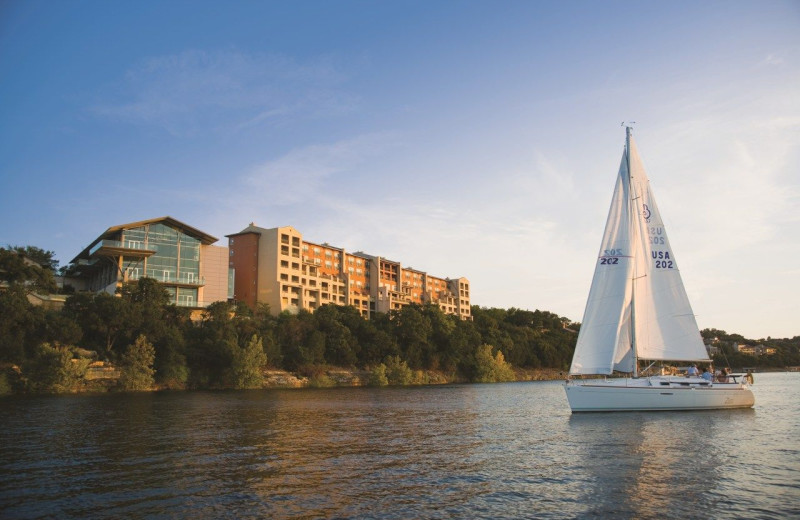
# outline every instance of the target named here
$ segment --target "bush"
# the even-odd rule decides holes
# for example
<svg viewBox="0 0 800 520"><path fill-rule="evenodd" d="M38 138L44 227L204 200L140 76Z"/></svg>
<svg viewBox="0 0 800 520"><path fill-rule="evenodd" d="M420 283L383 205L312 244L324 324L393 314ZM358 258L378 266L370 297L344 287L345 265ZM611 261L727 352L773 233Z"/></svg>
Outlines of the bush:
<svg viewBox="0 0 800 520"><path fill-rule="evenodd" d="M85 359L73 360L71 351L66 348L53 347L47 343L43 343L36 348L33 358L25 366L24 372L29 382L29 390L36 393L61 393L74 391L85 375L90 360Z"/></svg>
<svg viewBox="0 0 800 520"><path fill-rule="evenodd" d="M13 394L13 390L6 371L2 371L0 374L0 396Z"/></svg>
<svg viewBox="0 0 800 520"><path fill-rule="evenodd" d="M475 382L484 383L514 381L515 377L512 367L505 360L501 350L494 357L492 354L493 346L486 344L479 346L475 354L476 364Z"/></svg>
<svg viewBox="0 0 800 520"><path fill-rule="evenodd" d="M309 386L313 388L323 388L332 387L336 386L336 382L326 374L319 374L309 378Z"/></svg>
<svg viewBox="0 0 800 520"><path fill-rule="evenodd" d="M386 374L389 384L394 385L408 385L412 383L413 379L413 373L406 361L401 361L400 356L388 356L385 363L386 367Z"/></svg>
<svg viewBox="0 0 800 520"><path fill-rule="evenodd" d="M129 346L122 358L122 371L119 381L120 387L125 390L141 391L151 389L154 384L154 377L155 371L153 367L155 359L155 350L152 344L148 342L144 335L140 335L133 344Z"/></svg>
<svg viewBox="0 0 800 520"><path fill-rule="evenodd" d="M419 385L425 385L430 384L430 378L427 372L420 370L414 371L412 384Z"/></svg>
<svg viewBox="0 0 800 520"><path fill-rule="evenodd" d="M253 389L263 387L263 374L262 369L267 363L267 358L263 350L262 341L257 335L253 335L245 348L234 347L233 357L231 367L232 383L235 389Z"/></svg>
<svg viewBox="0 0 800 520"><path fill-rule="evenodd" d="M385 364L381 363L373 368L370 372L368 383L369 386L385 386L389 384L387 376L387 368Z"/></svg>

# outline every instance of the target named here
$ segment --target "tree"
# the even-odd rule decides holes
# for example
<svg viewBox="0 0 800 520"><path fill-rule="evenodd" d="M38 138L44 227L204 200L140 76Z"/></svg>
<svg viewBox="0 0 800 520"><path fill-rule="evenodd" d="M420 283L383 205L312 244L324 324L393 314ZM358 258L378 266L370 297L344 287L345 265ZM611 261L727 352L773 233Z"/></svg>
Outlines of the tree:
<svg viewBox="0 0 800 520"><path fill-rule="evenodd" d="M51 271L56 273L59 269L59 262L55 257L55 252L47 250L47 251L35 246L14 246L12 249L17 252L24 255L35 262L42 267Z"/></svg>
<svg viewBox="0 0 800 520"><path fill-rule="evenodd" d="M241 389L250 389L261 388L263 385L263 369L267 363L267 358L264 353L261 339L254 334L244 348L235 347L231 364L231 377L234 388Z"/></svg>
<svg viewBox="0 0 800 520"><path fill-rule="evenodd" d="M41 332L43 328L43 310L29 303L24 288L17 286L11 286L6 290L0 291L0 362L8 362L16 364L21 364L33 354L34 350L41 341Z"/></svg>
<svg viewBox="0 0 800 520"><path fill-rule="evenodd" d="M476 369L474 381L481 383L496 382L513 381L515 377L512 367L506 362L501 351L497 351L496 355L492 355L493 346L485 344L478 348L475 355L476 363Z"/></svg>
<svg viewBox="0 0 800 520"><path fill-rule="evenodd" d="M220 387L225 385L225 378L231 365L233 349L239 345L235 325L231 317L231 306L226 302L214 302L205 309L204 318L200 325L187 328L187 343L186 347L187 363L190 369L189 380L191 385L203 387Z"/></svg>
<svg viewBox="0 0 800 520"><path fill-rule="evenodd" d="M370 372L368 380L368 386L385 386L389 384L387 373L387 368L385 364L382 363L372 368Z"/></svg>
<svg viewBox="0 0 800 520"><path fill-rule="evenodd" d="M63 312L80 326L83 332L83 341L89 346L98 351L107 358L115 358L118 354L115 349L116 345L126 340L130 341L132 330L132 310L129 301L104 292L95 295L80 293L71 296L66 300Z"/></svg>
<svg viewBox="0 0 800 520"><path fill-rule="evenodd" d="M119 382L120 386L125 390L141 391L151 389L155 382L154 377L155 371L153 367L155 359L155 350L153 346L144 335L140 335L133 344L131 344L123 355L121 365L122 372Z"/></svg>
<svg viewBox="0 0 800 520"><path fill-rule="evenodd" d="M429 363L433 350L429 339L433 330L430 319L421 312L421 306L411 304L398 311L392 311L392 322L394 326L394 332L400 346L401 351L404 357L413 368L429 368Z"/></svg>
<svg viewBox="0 0 800 520"><path fill-rule="evenodd" d="M0 281L4 281L12 285L21 285L30 290L48 293L53 293L57 291L57 287L55 283L53 265L57 266L58 262L52 259L53 252L46 252L38 248L31 246L24 248L17 246L12 248L0 248Z"/></svg>
<svg viewBox="0 0 800 520"><path fill-rule="evenodd" d="M401 360L399 356L388 356L385 362L386 370L386 376L389 384L394 385L407 385L412 383L414 376L406 361Z"/></svg>
<svg viewBox="0 0 800 520"><path fill-rule="evenodd" d="M42 343L36 348L33 357L23 365L23 374L27 377L29 389L35 393L60 393L72 391L85 375L89 360L73 360L71 352L65 348L54 347L47 343Z"/></svg>

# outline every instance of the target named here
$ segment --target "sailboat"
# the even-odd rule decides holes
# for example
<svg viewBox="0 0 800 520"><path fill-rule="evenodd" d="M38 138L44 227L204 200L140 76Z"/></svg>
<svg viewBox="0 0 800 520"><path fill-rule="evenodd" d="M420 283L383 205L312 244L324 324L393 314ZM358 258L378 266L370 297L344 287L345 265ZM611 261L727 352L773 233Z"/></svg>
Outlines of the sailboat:
<svg viewBox="0 0 800 520"><path fill-rule="evenodd" d="M649 370L640 370L639 363L651 362L650 369L658 362L711 363L698 328L651 186L632 136L631 126L626 126L626 142L588 299L565 389L572 412L630 411L639 410L693 410L753 407L754 397L744 377L731 376L726 382L710 381L699 376L648 375ZM576 379L572 376L607 376L591 379ZM606 377L615 374L625 377Z"/></svg>

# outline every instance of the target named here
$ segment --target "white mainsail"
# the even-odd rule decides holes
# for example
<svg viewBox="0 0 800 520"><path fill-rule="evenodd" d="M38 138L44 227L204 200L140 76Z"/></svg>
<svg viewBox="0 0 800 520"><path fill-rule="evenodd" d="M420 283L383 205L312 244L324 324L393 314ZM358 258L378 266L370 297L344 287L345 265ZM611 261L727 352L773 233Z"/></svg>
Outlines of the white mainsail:
<svg viewBox="0 0 800 520"><path fill-rule="evenodd" d="M638 358L653 360L698 361L709 359L681 278L677 263L647 175L632 136L630 136L630 147L631 181L635 195L634 204L637 209L637 218L639 243L636 251L642 262L638 264L643 271L636 273L635 282L636 318L635 322Z"/></svg>
<svg viewBox="0 0 800 520"><path fill-rule="evenodd" d="M632 137L629 138L620 168L582 324L570 370L570 374L609 374L614 371L632 372L637 358L656 360L704 360L708 358L693 314L645 171ZM636 337L634 350L632 334Z"/></svg>

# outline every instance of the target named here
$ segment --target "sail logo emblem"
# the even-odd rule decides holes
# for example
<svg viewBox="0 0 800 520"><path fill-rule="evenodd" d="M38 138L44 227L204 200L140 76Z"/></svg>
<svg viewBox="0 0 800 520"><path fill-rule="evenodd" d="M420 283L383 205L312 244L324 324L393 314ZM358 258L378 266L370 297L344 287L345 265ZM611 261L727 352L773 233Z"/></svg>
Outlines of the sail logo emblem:
<svg viewBox="0 0 800 520"><path fill-rule="evenodd" d="M643 218L644 216L646 222L648 223L650 222L651 212L647 205L648 204L643 204Z"/></svg>

